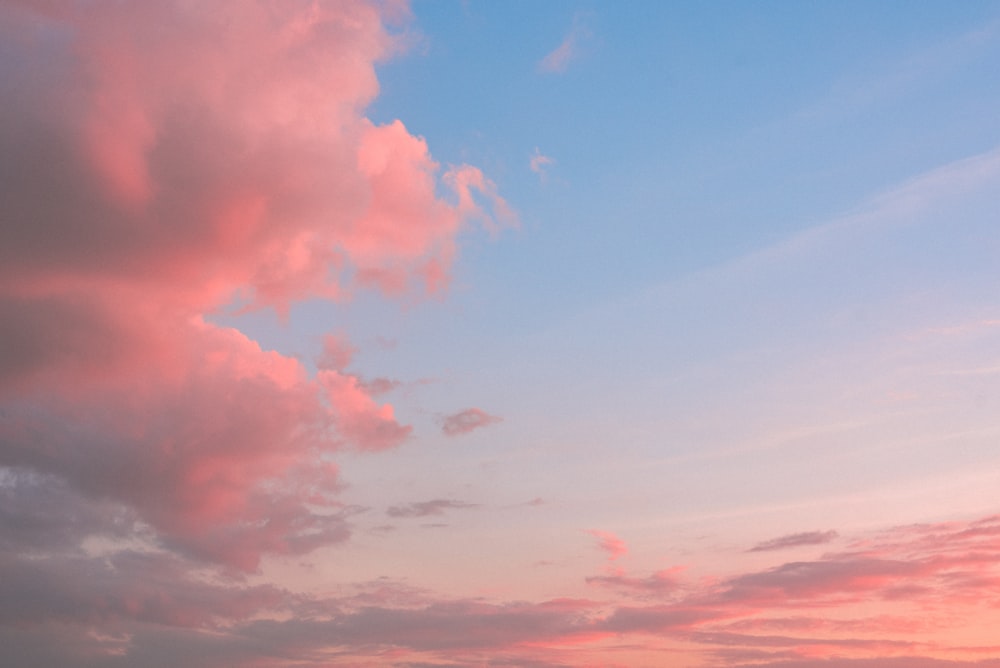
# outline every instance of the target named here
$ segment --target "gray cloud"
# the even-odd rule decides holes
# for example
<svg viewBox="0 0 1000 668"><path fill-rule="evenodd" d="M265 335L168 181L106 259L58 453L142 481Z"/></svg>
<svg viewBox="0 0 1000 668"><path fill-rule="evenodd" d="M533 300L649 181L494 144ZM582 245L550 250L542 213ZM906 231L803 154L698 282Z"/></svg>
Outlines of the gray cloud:
<svg viewBox="0 0 1000 668"><path fill-rule="evenodd" d="M786 535L760 543L747 551L752 552L770 551L800 546L823 544L830 542L838 536L837 531L821 531L805 532Z"/></svg>
<svg viewBox="0 0 1000 668"><path fill-rule="evenodd" d="M452 499L433 499L426 501L413 503L402 505L392 506L385 512L391 517L405 518L410 517L423 517L440 515L448 510L473 508L479 505Z"/></svg>

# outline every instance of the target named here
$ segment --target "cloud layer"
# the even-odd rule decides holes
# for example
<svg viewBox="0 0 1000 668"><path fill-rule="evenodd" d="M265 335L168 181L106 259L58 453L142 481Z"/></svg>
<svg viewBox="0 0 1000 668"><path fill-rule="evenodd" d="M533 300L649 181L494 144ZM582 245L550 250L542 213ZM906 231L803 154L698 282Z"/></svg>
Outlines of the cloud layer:
<svg viewBox="0 0 1000 668"><path fill-rule="evenodd" d="M153 657L199 665L328 665L343 647L351 665L470 664L487 656L504 657L515 665L608 665L608 661L648 666L649 652L665 652L676 642L696 649L706 667L740 665L861 668L904 665L973 667L997 665L979 662L999 649L988 642L1000 602L1000 519L991 516L974 521L900 527L854 539L849 550L722 577L688 577L680 567L643 576L617 575L586 578L599 591L622 591L626 599L562 598L530 602L446 597L386 579L359 584L337 596L298 594L270 585L248 585L234 580L214 580L191 574L184 561L168 555L125 551L103 558L72 555L0 560L0 629L26 623L28 631L17 636L1 631L25 657L75 657L81 665L131 665ZM948 641L957 615L981 615L984 634Z"/></svg>

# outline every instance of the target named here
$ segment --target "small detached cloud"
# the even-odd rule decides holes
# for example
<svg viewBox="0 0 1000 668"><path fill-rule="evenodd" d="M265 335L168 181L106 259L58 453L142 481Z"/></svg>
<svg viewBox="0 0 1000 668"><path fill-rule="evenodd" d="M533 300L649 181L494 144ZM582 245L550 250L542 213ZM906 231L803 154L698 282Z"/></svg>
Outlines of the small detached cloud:
<svg viewBox="0 0 1000 668"><path fill-rule="evenodd" d="M614 561L626 554L628 550L625 542L613 533L605 531L591 529L586 531L598 540L598 547L603 551L607 552L609 561Z"/></svg>
<svg viewBox="0 0 1000 668"><path fill-rule="evenodd" d="M444 416L441 420L442 432L448 436L456 436L465 434L477 429L485 427L502 421L502 417L491 415L478 408L469 408L454 414Z"/></svg>
<svg viewBox="0 0 1000 668"><path fill-rule="evenodd" d="M370 395L375 396L385 394L394 390L401 386L401 382L394 379L383 377L376 377L376 378L361 381L362 386Z"/></svg>
<svg viewBox="0 0 1000 668"><path fill-rule="evenodd" d="M386 512L387 516L401 518L424 517L441 515L448 510L475 508L479 505L452 499L434 499L426 501L394 506L390 507Z"/></svg>
<svg viewBox="0 0 1000 668"><path fill-rule="evenodd" d="M350 365L353 355L358 351L345 337L332 334L327 334L323 340L323 349L321 355L317 361L318 368L338 371L342 371Z"/></svg>
<svg viewBox="0 0 1000 668"><path fill-rule="evenodd" d="M572 25L562 42L539 62L538 67L540 71L547 73L562 73L566 71L571 63L581 55L581 50L586 41L592 37L593 33L586 24L584 14L578 13L574 17Z"/></svg>
<svg viewBox="0 0 1000 668"><path fill-rule="evenodd" d="M762 542L752 548L747 552L758 552L778 550L787 548L811 545L816 545L828 543L835 539L838 535L836 531L819 531L796 533L783 536Z"/></svg>
<svg viewBox="0 0 1000 668"><path fill-rule="evenodd" d="M547 177L547 170L548 166L554 164L555 160L549 156L542 154L539 148L535 147L534 152L530 158L529 165L531 171L539 175L540 179L544 182Z"/></svg>

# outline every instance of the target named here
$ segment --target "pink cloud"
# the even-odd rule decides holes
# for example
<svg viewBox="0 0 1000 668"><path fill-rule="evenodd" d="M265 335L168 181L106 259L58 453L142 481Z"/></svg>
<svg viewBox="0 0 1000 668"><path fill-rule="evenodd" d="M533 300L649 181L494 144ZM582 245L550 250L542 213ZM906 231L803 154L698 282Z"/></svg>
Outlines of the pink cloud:
<svg viewBox="0 0 1000 668"><path fill-rule="evenodd" d="M597 539L599 549L607 553L609 561L614 561L627 554L628 550L626 543L611 532L591 529L586 531Z"/></svg>
<svg viewBox="0 0 1000 668"><path fill-rule="evenodd" d="M353 356L358 350L344 337L330 334L323 337L323 346L321 355L317 362L319 368L340 372L350 365Z"/></svg>
<svg viewBox="0 0 1000 668"><path fill-rule="evenodd" d="M539 62L538 67L542 72L551 73L562 73L566 71L571 63L579 57L584 42L592 37L592 33L586 25L582 14L577 14L574 18L572 26L560 44Z"/></svg>
<svg viewBox="0 0 1000 668"><path fill-rule="evenodd" d="M376 126L363 113L378 91L374 64L400 50L400 40L386 29L384 10L398 21L401 8L358 0L328 4L262 2L21 4L0 10L5 50L29 76L6 79L0 97L0 161L5 220L0 237L0 466L36 473L92 503L111 503L149 529L153 543L195 558L250 572L266 554L299 554L349 538L349 521L337 499L341 483L330 455L345 447L373 451L398 446L411 432L394 418L394 408L372 398L378 389L342 372L353 350L343 340L327 339L319 373L312 378L297 360L262 348L237 331L209 323L203 317L237 298L251 308L270 306L282 311L306 297L346 298L358 286L373 286L388 296L445 289L460 229L475 221L493 230L515 219L494 185L476 168L461 164L442 172L423 141L397 121Z"/></svg>
<svg viewBox="0 0 1000 668"><path fill-rule="evenodd" d="M442 432L448 436L462 435L470 432L502 421L501 417L491 415L478 408L469 408L454 414L444 416L441 420Z"/></svg>
<svg viewBox="0 0 1000 668"><path fill-rule="evenodd" d="M141 554L122 552L106 560L77 554L40 559L0 558L0 620L29 619L33 622L15 642L23 656L43 656L61 646L64 659L98 651L117 632L130 640L117 648L133 664L152 657L199 657L192 665L254 665L265 657L274 665L322 665L329 662L331 647L342 648L355 665L383 663L389 651L397 662L466 665L484 652L515 665L628 665L629 648L649 652L678 643L699 648L696 659L706 666L742 665L862 668L902 666L992 666L996 660L976 661L969 656L995 656L1000 649L991 645L950 644L933 632L959 615L988 610L959 598L959 609L949 601L938 617L932 600L918 599L908 613L875 617L849 614L868 611L881 599L869 596L892 584L886 574L935 582L971 565L992 572L997 569L996 520L899 528L878 534L868 541L882 551L882 562L910 564L891 568L865 566L872 557L854 553L832 554L812 562L792 563L722 579L684 581L679 568L643 577L605 575L591 583L636 591L655 600L645 605L571 598L508 602L448 598L386 578L356 586L338 596L309 596L227 579L208 585L191 576L184 562L163 553ZM102 628L102 634L80 637L71 635L77 627ZM858 573L824 566L855 560ZM979 591L980 603L1000 591L1000 583ZM869 595L860 609L849 606L858 590ZM771 597L748 591L751 586L777 589ZM621 547L611 534L597 534L617 551ZM41 480L26 480L17 488L26 493ZM174 640L165 647L159 634L167 634Z"/></svg>

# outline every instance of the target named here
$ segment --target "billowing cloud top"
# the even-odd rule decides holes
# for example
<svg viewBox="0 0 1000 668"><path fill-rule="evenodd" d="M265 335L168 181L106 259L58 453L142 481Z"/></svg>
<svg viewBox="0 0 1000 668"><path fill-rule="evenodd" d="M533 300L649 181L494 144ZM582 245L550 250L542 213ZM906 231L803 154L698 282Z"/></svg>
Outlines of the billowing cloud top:
<svg viewBox="0 0 1000 668"><path fill-rule="evenodd" d="M357 378L340 373L352 349L329 338L318 376L310 377L298 360L265 350L238 331L210 324L202 316L236 298L249 306L283 309L306 297L344 298L357 286L372 286L387 295L445 288L458 232L466 221L512 216L493 186L475 167L459 166L442 175L422 138L411 135L399 121L377 126L363 115L378 90L374 64L400 48L383 21L387 6L365 2L242 2L17 3L0 8L0 101L0 199L4 204L0 254L0 466L40 474L33 486L55 484L91 503L107 504L149 530L152 541L190 556L252 571L264 553L295 554L346 538L348 531L335 500L338 473L327 453L338 448L379 449L395 446L410 434Z"/></svg>

